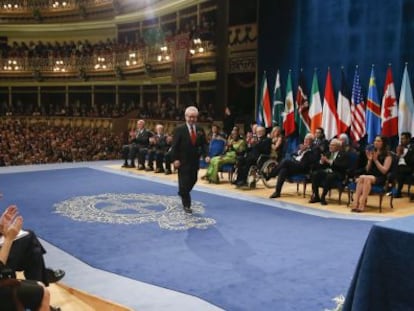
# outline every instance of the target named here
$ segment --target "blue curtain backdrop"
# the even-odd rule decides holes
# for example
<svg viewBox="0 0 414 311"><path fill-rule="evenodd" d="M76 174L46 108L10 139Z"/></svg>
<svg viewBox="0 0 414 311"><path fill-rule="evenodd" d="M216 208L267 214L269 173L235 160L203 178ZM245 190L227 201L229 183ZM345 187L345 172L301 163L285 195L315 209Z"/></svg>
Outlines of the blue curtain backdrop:
<svg viewBox="0 0 414 311"><path fill-rule="evenodd" d="M284 90L288 70L292 68L294 95L296 91L299 69L303 68L307 85L310 86L313 72L317 67L320 86L320 91L323 96L328 65L330 67L336 95L340 85L341 73L341 66L344 66L348 85L352 85L352 81L356 64L359 68L364 95L366 98L371 67L375 63L376 80L380 98L382 97L385 74L388 64L392 63L393 75L398 97L405 62L408 62L410 77L414 78L412 71L414 67L414 0L350 0L346 1L330 0L259 0L258 17L259 25L258 54L258 86L264 69L267 71L270 91L273 90L276 69L281 69L282 90Z"/></svg>

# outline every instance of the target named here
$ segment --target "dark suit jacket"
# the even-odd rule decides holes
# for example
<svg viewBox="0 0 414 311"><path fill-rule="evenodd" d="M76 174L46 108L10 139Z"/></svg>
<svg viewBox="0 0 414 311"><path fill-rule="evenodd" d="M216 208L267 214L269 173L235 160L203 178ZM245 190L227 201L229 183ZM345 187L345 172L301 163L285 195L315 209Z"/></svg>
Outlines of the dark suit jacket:
<svg viewBox="0 0 414 311"><path fill-rule="evenodd" d="M138 146L139 147L144 148L149 146L149 138L153 136L153 133L150 131L146 129L143 129L140 133L137 129L135 138L133 139L133 143L137 144Z"/></svg>
<svg viewBox="0 0 414 311"><path fill-rule="evenodd" d="M321 165L321 169L325 169L330 168L334 173L338 175L338 179L342 179L345 178L346 173L349 168L350 164L349 157L348 153L343 151L339 151L337 155L332 164L332 165L325 163ZM329 158L331 154L329 152L326 156Z"/></svg>
<svg viewBox="0 0 414 311"><path fill-rule="evenodd" d="M174 132L173 139L172 147L171 149L172 161L179 160L181 164L181 169L198 169L200 156L205 156L207 152L207 144L206 137L204 132L201 127L196 126L196 131L197 137L195 146L192 144L190 134L187 126L188 125L184 124L177 127Z"/></svg>
<svg viewBox="0 0 414 311"><path fill-rule="evenodd" d="M313 170L316 161L318 161L319 157L319 150L316 150L312 148L309 148L302 157L299 161L294 160L301 168L304 174L305 173L309 173L312 168ZM299 150L293 154L292 155L292 156L296 156L299 154Z"/></svg>

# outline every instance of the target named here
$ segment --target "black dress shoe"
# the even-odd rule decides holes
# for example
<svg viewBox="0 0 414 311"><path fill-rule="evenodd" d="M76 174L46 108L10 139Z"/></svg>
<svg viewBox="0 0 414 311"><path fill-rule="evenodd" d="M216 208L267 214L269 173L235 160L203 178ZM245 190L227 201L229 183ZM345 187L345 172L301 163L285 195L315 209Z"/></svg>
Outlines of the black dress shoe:
<svg viewBox="0 0 414 311"><path fill-rule="evenodd" d="M327 201L325 199L321 199L320 201L321 205L328 205Z"/></svg>
<svg viewBox="0 0 414 311"><path fill-rule="evenodd" d="M55 283L61 280L65 275L65 271L60 269L55 270L48 268L46 268L47 277L50 284L51 283Z"/></svg>
<svg viewBox="0 0 414 311"><path fill-rule="evenodd" d="M165 175L169 175L173 173L172 172L171 170L166 170L165 173Z"/></svg>
<svg viewBox="0 0 414 311"><path fill-rule="evenodd" d="M50 311L61 311L61 308L59 307L53 306L48 307L50 308Z"/></svg>
<svg viewBox="0 0 414 311"><path fill-rule="evenodd" d="M318 197L312 197L309 201L309 203L314 203L321 202L321 199Z"/></svg>
<svg viewBox="0 0 414 311"><path fill-rule="evenodd" d="M137 171L138 170L145 170L145 167L142 165L138 165Z"/></svg>
<svg viewBox="0 0 414 311"><path fill-rule="evenodd" d="M183 208L186 214L187 213L188 214L192 214L192 210L191 207L187 206L184 206Z"/></svg>
<svg viewBox="0 0 414 311"><path fill-rule="evenodd" d="M278 192L274 192L268 197L271 198L279 198L280 197L280 193Z"/></svg>

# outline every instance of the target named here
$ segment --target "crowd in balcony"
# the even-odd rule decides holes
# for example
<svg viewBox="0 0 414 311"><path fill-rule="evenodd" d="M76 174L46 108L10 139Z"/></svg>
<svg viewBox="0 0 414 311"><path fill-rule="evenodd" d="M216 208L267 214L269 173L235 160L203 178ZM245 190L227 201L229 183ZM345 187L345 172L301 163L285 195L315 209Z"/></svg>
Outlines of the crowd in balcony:
<svg viewBox="0 0 414 311"><path fill-rule="evenodd" d="M184 104L177 106L174 100L170 97L166 97L159 102L155 101L147 101L140 103L131 100L121 101L119 105L98 103L92 105L89 103L82 103L78 100L67 106L63 103L56 102L52 102L48 104L43 104L39 106L31 101L25 102L18 100L9 105L6 101L0 102L0 116L52 116L75 117L102 118L115 118L124 116L129 113L135 111L135 118L179 121L183 119ZM200 111L200 120L203 122L212 122L216 117L213 104L198 104Z"/></svg>
<svg viewBox="0 0 414 311"><path fill-rule="evenodd" d="M117 159L120 157L121 143L121 137L110 132L110 129L96 128L87 128L64 126L57 126L44 123L32 123L19 120L3 120L0 125L0 166L55 163L104 160Z"/></svg>

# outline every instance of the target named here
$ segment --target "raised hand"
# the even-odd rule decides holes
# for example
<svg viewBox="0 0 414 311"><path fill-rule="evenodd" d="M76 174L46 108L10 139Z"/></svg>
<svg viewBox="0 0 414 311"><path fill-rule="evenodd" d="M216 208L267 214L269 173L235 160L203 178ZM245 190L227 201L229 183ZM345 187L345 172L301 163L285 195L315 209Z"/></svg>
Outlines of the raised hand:
<svg viewBox="0 0 414 311"><path fill-rule="evenodd" d="M22 228L23 224L23 220L22 216L16 216L18 217L14 218L12 222L11 221L7 227L4 227L4 233L5 238L7 238L11 240L14 240Z"/></svg>
<svg viewBox="0 0 414 311"><path fill-rule="evenodd" d="M3 233L4 235L4 232L10 225L17 216L18 214L18 209L16 205L10 205L10 206L6 208L6 209L3 213L0 218L0 233Z"/></svg>

